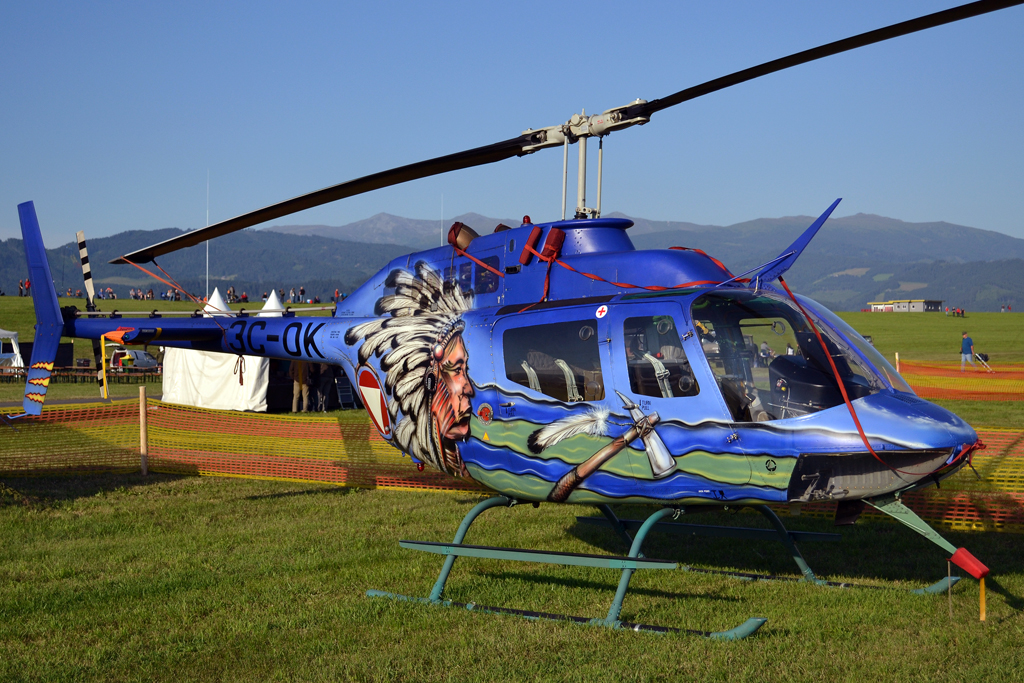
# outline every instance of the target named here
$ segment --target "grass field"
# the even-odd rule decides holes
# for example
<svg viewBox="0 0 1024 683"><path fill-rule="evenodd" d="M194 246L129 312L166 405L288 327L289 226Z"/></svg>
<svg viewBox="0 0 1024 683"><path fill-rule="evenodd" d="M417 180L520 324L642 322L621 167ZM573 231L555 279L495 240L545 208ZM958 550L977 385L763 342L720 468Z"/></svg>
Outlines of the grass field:
<svg viewBox="0 0 1024 683"><path fill-rule="evenodd" d="M1018 534L945 533L990 566L987 622L978 622L978 583L965 579L952 592L952 615L945 595L922 597L908 593L945 575L945 555L928 541L896 524L865 522L841 529L842 542L801 545L808 562L820 576L885 588L828 589L789 581L747 582L723 576L677 571L639 571L634 577L621 614L624 620L702 630L726 630L755 615L770 620L756 636L740 642L713 642L692 636L633 633L366 598L367 588L420 596L428 594L442 561L438 556L400 549L399 539L447 541L477 497L436 493L351 490L317 485L221 478L108 476L0 480L0 681L129 680L161 681L286 680L462 681L467 680L1004 681L1024 680L1024 541ZM458 601L603 618L619 580L617 571L461 558L456 564L445 597ZM896 349L905 360L952 360L962 327L996 363L1024 361L1023 338L1012 314L976 314L962 320L930 315L843 314L890 358ZM574 516L594 514L587 507L525 505L485 512L467 536L467 543L621 555L625 550L610 532L577 525ZM795 575L795 567L779 544L704 538L672 539L654 533L645 554L697 567ZM947 401L946 405L976 424L1024 427L1024 408L1018 403ZM0 327L13 327L30 339L31 309L27 299L0 299ZM691 521L764 527L759 515L713 513ZM792 529L831 532L830 519L784 518ZM51 397L61 389L89 385L51 385ZM624 516L643 516L644 510L622 510Z"/></svg>
<svg viewBox="0 0 1024 683"><path fill-rule="evenodd" d="M862 313L840 313L842 318L862 334L871 336L874 346L892 363L896 351L903 360L936 361L959 361L961 334L966 330L974 341L976 351L990 354L990 363L996 368L1003 363L1024 363L1024 316L1016 313L973 313L961 318L932 313L924 314L908 314Z"/></svg>
<svg viewBox="0 0 1024 683"><path fill-rule="evenodd" d="M143 680L150 681L293 680L492 681L496 680L1011 681L1024 678L1024 571L1020 537L1006 534L947 534L955 545L965 545L992 567L986 623L978 622L978 583L968 579L953 590L951 617L945 595L922 597L908 593L945 575L944 555L925 540L894 524L863 524L843 529L842 543L803 544L804 555L819 575L882 586L887 590L825 588L790 582L746 582L726 577L675 571L639 571L624 605L623 619L695 629L726 630L755 615L769 618L761 632L747 641L728 643L677 635L663 636L489 615L365 597L368 587L419 596L427 595L442 561L438 556L399 549L398 539L447 540L475 499L447 494L350 490L298 484L210 478L109 477L6 481L0 499L0 680ZM465 559L457 561L446 596L456 601L603 617L614 593L618 571ZM610 533L577 526L574 517L593 510L569 506L524 506L486 511L466 538L470 543L618 554L624 550ZM702 539L675 541L653 534L646 554L700 567L795 574L795 567L778 544ZM763 525L754 514L697 517L697 522ZM801 530L833 531L827 520L796 518L786 522Z"/></svg>

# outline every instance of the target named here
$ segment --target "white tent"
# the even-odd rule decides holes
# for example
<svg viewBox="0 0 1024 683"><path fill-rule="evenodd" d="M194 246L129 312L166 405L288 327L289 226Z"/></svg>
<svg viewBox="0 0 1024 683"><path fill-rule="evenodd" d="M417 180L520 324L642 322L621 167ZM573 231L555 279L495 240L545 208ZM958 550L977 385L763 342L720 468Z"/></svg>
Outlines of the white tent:
<svg viewBox="0 0 1024 683"><path fill-rule="evenodd" d="M0 367L8 367L19 368L24 367L24 362L20 353L19 343L18 345L19 336L17 332L0 329L0 340L9 340L13 348L13 353L0 353Z"/></svg>
<svg viewBox="0 0 1024 683"><path fill-rule="evenodd" d="M244 372L238 355L182 349L166 348L163 363L163 402L215 409L265 412L267 408L266 400L269 381L269 359L244 355ZM206 316L226 315L230 309L216 288L204 310ZM276 294L264 305L264 309L282 309ZM280 312L258 314L262 316L281 317ZM239 383L239 372L243 376L243 383Z"/></svg>

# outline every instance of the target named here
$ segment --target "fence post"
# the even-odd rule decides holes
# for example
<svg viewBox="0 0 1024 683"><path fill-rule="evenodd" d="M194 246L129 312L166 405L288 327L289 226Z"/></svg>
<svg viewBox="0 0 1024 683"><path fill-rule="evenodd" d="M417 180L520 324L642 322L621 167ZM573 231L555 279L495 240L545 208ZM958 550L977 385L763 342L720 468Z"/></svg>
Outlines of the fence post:
<svg viewBox="0 0 1024 683"><path fill-rule="evenodd" d="M895 357L896 371L900 373L900 364L899 353L895 351Z"/></svg>
<svg viewBox="0 0 1024 683"><path fill-rule="evenodd" d="M144 476L148 475L148 430L146 385L142 384L139 388L139 406L141 473Z"/></svg>

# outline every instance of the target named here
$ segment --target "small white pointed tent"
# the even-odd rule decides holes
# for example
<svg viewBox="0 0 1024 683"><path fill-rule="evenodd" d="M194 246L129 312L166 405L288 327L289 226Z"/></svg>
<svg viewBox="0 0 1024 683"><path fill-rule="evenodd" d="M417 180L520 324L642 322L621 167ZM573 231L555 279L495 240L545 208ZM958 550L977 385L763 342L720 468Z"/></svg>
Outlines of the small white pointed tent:
<svg viewBox="0 0 1024 683"><path fill-rule="evenodd" d="M4 330L0 328L0 340L9 340L9 345L12 346L13 353L9 352L0 354L0 367L6 367L19 368L24 367L24 362L20 353L18 332Z"/></svg>
<svg viewBox="0 0 1024 683"><path fill-rule="evenodd" d="M181 349L166 348L163 364L163 402L215 409L265 412L267 407L266 400L269 381L269 359L244 355L244 372L238 355ZM230 309L216 289L204 309L205 315L212 316L225 315ZM264 307L268 309L281 308L280 303L270 299ZM259 315L280 316L280 312ZM244 382L238 382L240 371Z"/></svg>

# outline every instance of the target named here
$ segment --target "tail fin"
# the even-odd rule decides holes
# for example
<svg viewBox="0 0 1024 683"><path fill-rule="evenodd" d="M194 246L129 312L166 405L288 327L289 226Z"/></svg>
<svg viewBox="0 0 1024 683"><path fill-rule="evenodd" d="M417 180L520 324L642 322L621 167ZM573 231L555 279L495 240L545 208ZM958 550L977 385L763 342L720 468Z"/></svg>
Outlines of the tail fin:
<svg viewBox="0 0 1024 683"><path fill-rule="evenodd" d="M840 202L841 198L835 201L799 238L776 258L767 265L751 279L752 286L757 287L762 283L769 283L782 275L791 268L806 247Z"/></svg>
<svg viewBox="0 0 1024 683"><path fill-rule="evenodd" d="M18 206L27 261L31 290L36 317L35 336L28 373L23 409L29 415L39 415L45 398L64 325L41 234L33 203L26 202Z"/></svg>

